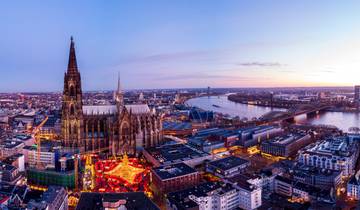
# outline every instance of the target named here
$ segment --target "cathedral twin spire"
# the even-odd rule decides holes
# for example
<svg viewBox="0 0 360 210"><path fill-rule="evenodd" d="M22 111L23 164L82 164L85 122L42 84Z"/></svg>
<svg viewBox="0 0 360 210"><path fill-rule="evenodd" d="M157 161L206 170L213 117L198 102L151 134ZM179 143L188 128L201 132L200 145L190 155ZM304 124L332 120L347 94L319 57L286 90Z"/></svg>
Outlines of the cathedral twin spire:
<svg viewBox="0 0 360 210"><path fill-rule="evenodd" d="M75 45L73 37L71 36L70 48L68 64L67 72L66 74L75 76L75 75L79 74L77 63L75 48ZM116 103L122 106L124 104L123 99L123 93L121 88L120 73L118 73L118 80L117 89L115 93L115 99ZM79 83L81 82L80 80Z"/></svg>
<svg viewBox="0 0 360 210"><path fill-rule="evenodd" d="M120 77L120 73L118 73L118 80L117 89L115 93L115 100L117 104L117 105L122 106L124 105L123 97L123 93L121 87Z"/></svg>
<svg viewBox="0 0 360 210"><path fill-rule="evenodd" d="M73 40L73 37L71 36L70 50L69 55L68 66L67 73L73 73L78 72L77 62L76 57L75 48L75 44Z"/></svg>

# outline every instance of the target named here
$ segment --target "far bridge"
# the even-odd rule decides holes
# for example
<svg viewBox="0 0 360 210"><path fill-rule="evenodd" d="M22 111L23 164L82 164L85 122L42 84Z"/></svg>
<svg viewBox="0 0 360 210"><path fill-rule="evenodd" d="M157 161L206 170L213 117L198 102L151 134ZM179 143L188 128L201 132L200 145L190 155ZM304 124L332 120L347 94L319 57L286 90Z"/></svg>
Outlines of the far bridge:
<svg viewBox="0 0 360 210"><path fill-rule="evenodd" d="M307 114L305 115L310 115L319 113L321 111L331 108L331 105L325 104L301 104L288 109L287 111L272 111L263 115L260 119L263 123L267 123L283 121L291 121L297 116Z"/></svg>

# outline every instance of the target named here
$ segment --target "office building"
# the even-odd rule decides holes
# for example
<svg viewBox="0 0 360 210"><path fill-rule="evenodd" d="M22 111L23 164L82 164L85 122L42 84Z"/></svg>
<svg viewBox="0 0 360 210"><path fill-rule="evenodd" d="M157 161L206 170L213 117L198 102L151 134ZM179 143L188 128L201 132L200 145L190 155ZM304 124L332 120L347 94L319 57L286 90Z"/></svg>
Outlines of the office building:
<svg viewBox="0 0 360 210"><path fill-rule="evenodd" d="M233 156L229 156L221 159L212 161L208 163L207 162L206 170L218 176L223 178L227 178L235 176L246 170L246 169L250 164L250 162L244 159L237 157Z"/></svg>
<svg viewBox="0 0 360 210"><path fill-rule="evenodd" d="M287 157L295 155L298 151L300 149L311 143L311 136L308 134L285 134L287 135L283 135L270 139L271 140L262 141L261 146L261 152L269 154L276 156Z"/></svg>
<svg viewBox="0 0 360 210"><path fill-rule="evenodd" d="M151 174L152 182L161 193L166 193L181 190L196 185L200 182L200 176L199 172L184 163L172 164L174 165L156 167L151 169Z"/></svg>
<svg viewBox="0 0 360 210"><path fill-rule="evenodd" d="M169 193L167 197L167 209L173 210L186 209L217 210L221 210L236 209L239 205L239 197L238 190L229 184L222 183L216 182L207 182L202 184L201 184L185 190Z"/></svg>
<svg viewBox="0 0 360 210"><path fill-rule="evenodd" d="M336 137L330 138L326 140L309 146L300 151L298 159L298 162L305 165L319 167L317 168L326 169L337 170L341 171L343 176L350 176L354 174L354 170L357 159L359 155L359 146L357 142L353 141L347 136Z"/></svg>
<svg viewBox="0 0 360 210"><path fill-rule="evenodd" d="M199 150L193 147L186 144L175 144L171 145L164 145L156 147L149 148L142 151L146 159L150 162L156 167L163 165L171 165L176 163L180 163L182 162L192 167L204 163L205 160L211 160L212 156L208 153Z"/></svg>
<svg viewBox="0 0 360 210"><path fill-rule="evenodd" d="M360 200L360 169L356 174L351 177L347 184L347 197L356 200Z"/></svg>

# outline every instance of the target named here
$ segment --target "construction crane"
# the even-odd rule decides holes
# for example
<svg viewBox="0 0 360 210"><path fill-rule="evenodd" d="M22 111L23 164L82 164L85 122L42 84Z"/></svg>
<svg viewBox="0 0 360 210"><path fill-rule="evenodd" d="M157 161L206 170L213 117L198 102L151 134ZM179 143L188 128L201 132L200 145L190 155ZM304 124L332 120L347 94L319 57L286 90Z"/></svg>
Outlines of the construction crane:
<svg viewBox="0 0 360 210"><path fill-rule="evenodd" d="M42 167L40 159L41 147L41 138L37 135L40 130L41 127L47 122L48 118L48 116L45 117L45 118L33 131L34 138L36 139L37 149L37 159L36 159L37 161L36 166L38 169Z"/></svg>

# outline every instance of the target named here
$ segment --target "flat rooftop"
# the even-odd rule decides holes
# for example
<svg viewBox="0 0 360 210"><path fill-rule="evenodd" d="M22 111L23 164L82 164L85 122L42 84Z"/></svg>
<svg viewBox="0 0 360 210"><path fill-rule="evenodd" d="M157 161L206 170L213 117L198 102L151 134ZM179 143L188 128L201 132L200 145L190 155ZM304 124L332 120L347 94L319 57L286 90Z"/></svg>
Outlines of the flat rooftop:
<svg viewBox="0 0 360 210"><path fill-rule="evenodd" d="M358 152L358 148L357 144L350 144L349 138L346 136L342 136L338 137L335 137L327 139L321 142L316 143L309 146L304 149L305 153L309 153L316 154L322 156L326 156L330 157L333 155L338 156L347 157L351 156L354 152Z"/></svg>
<svg viewBox="0 0 360 210"><path fill-rule="evenodd" d="M167 121L163 122L163 130L187 130L192 129L192 124L187 122L174 122Z"/></svg>
<svg viewBox="0 0 360 210"><path fill-rule="evenodd" d="M169 179L177 177L182 176L189 174L196 173L197 171L184 163L177 163L179 164L175 164L168 166L163 166L157 167L152 169L162 180Z"/></svg>
<svg viewBox="0 0 360 210"><path fill-rule="evenodd" d="M198 206L195 202L190 199L189 200L189 196L193 195L197 197L204 197L208 196L208 193L215 191L216 191L220 194L227 192L234 189L230 184L226 184L218 182L207 182L198 185L191 188L175 192L169 193L167 198L172 204L176 205L177 209L186 209L193 208L197 206Z"/></svg>
<svg viewBox="0 0 360 210"><path fill-rule="evenodd" d="M201 157L210 155L208 153L198 150L188 145L184 144L174 144L172 145L165 145L158 147L154 147L146 149L147 152L156 159L160 162L163 163L176 161L178 160L183 161L187 160Z"/></svg>
<svg viewBox="0 0 360 210"><path fill-rule="evenodd" d="M233 168L236 167L241 166L239 165L249 164L249 161L238 157L232 156L231 156L217 160L209 162L208 164L214 167L219 168L223 170L228 170Z"/></svg>
<svg viewBox="0 0 360 210"><path fill-rule="evenodd" d="M264 141L263 144L267 144L284 145L288 145L295 142L300 139L306 136L306 134L298 134L290 133L292 134L287 134L275 137L276 138L271 139L268 141Z"/></svg>
<svg viewBox="0 0 360 210"><path fill-rule="evenodd" d="M134 209L159 210L159 208L142 192L115 193L95 193L85 192L81 194L76 210L104 210L103 202L108 202L112 203L121 201L127 209Z"/></svg>
<svg viewBox="0 0 360 210"><path fill-rule="evenodd" d="M6 140L2 142L1 145L4 148L8 149L12 149L22 144L23 144L23 142L18 140Z"/></svg>

